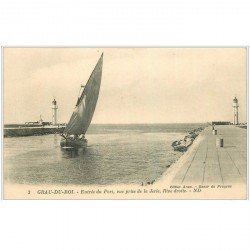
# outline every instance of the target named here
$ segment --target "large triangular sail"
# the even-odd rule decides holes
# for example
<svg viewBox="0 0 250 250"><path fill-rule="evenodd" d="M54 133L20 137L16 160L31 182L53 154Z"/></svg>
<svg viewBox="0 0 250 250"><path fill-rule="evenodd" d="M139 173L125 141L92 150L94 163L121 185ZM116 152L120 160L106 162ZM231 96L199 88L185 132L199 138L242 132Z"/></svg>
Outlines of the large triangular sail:
<svg viewBox="0 0 250 250"><path fill-rule="evenodd" d="M66 134L75 134L79 135L81 134L85 134L91 122L95 109L99 94L100 87L102 74L103 56L103 54L102 54L93 71L87 83L82 92L80 97L78 98L76 106L74 111L63 133Z"/></svg>

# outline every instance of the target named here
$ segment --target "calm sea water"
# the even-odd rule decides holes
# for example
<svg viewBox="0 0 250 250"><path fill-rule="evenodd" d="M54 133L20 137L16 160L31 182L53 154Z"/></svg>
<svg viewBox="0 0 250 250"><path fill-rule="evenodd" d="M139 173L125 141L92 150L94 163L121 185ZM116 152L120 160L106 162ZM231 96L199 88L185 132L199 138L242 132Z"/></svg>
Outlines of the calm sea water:
<svg viewBox="0 0 250 250"><path fill-rule="evenodd" d="M25 184L37 184L94 185L134 183L139 183L158 179L166 170L168 165L175 161L180 157L181 153L173 151L171 144L174 140L182 139L188 131L198 127L204 127L204 124L149 124L147 125L91 125L86 136L88 140L88 147L83 153L80 149L78 153L65 151L60 148L60 135L51 135L9 138L4 138L4 176L6 182Z"/></svg>

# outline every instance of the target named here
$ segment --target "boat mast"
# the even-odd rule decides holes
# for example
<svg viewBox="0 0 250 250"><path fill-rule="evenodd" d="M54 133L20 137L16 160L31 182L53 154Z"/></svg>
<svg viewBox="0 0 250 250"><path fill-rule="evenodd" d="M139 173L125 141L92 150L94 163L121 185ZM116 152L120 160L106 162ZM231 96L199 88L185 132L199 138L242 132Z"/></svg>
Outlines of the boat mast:
<svg viewBox="0 0 250 250"><path fill-rule="evenodd" d="M84 91L85 85L82 85L82 83L79 90L77 102L75 106L77 106L80 102L82 94ZM83 88L83 90L81 89ZM81 91L82 90L82 93Z"/></svg>

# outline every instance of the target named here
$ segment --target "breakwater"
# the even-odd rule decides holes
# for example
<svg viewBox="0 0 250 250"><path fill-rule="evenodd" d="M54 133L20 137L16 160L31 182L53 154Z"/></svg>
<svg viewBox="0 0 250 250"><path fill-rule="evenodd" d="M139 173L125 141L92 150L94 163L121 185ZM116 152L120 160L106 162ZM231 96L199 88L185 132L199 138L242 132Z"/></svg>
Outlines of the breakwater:
<svg viewBox="0 0 250 250"><path fill-rule="evenodd" d="M11 128L4 128L4 137L14 137L29 136L42 135L51 134L62 133L65 127L49 126L51 127L29 127Z"/></svg>
<svg viewBox="0 0 250 250"><path fill-rule="evenodd" d="M192 144L195 139L200 133L204 128L200 127L199 128L191 130L183 139L178 141L174 141L172 144L172 146L174 149L174 151L184 152L188 151L187 150Z"/></svg>
<svg viewBox="0 0 250 250"><path fill-rule="evenodd" d="M247 129L247 125L238 125L237 127L245 129Z"/></svg>
<svg viewBox="0 0 250 250"><path fill-rule="evenodd" d="M176 170L169 179L170 183L177 185L192 184L209 185L213 184L226 185L236 184L245 186L244 191L246 191L247 179L247 131L231 125L216 126L219 136L214 135L212 132L212 127L207 127L195 141L190 149L177 163L174 167ZM224 147L217 147L216 140L219 137L223 138L224 142Z"/></svg>

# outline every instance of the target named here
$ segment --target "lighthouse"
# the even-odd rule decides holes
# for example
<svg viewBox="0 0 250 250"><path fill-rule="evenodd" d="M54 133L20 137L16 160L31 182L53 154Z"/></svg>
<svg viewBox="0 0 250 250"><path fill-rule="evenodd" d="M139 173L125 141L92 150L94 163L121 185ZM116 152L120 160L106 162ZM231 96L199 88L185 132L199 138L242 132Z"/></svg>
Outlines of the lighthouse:
<svg viewBox="0 0 250 250"><path fill-rule="evenodd" d="M234 125L238 125L239 121L238 116L238 110L239 104L238 103L238 99L236 97L233 99L233 103L234 115Z"/></svg>
<svg viewBox="0 0 250 250"><path fill-rule="evenodd" d="M57 110L58 108L57 103L54 97L54 100L52 102L52 125L57 125Z"/></svg>

